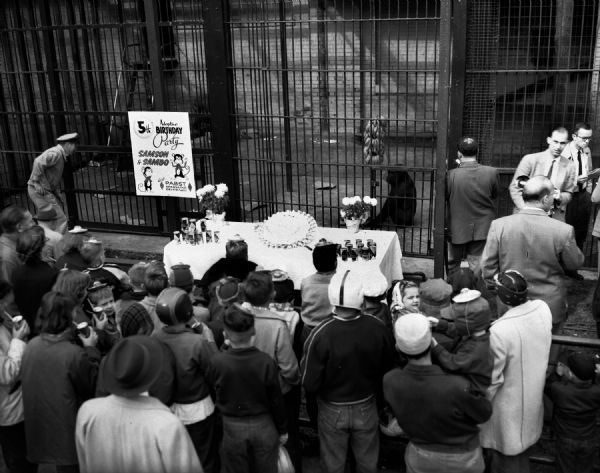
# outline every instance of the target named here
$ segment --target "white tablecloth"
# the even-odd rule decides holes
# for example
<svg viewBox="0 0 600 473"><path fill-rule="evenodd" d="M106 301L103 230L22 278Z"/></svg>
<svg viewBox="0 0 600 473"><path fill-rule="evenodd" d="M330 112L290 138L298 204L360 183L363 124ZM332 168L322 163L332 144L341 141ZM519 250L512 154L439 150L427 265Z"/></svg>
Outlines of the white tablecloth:
<svg viewBox="0 0 600 473"><path fill-rule="evenodd" d="M298 290L302 279L316 271L312 263L312 251L304 247L289 249L272 248L263 244L254 230L256 223L226 222L222 230L219 243L192 245L172 241L164 247L164 260L167 270L172 266L179 263L189 264L195 279L201 279L204 274L216 261L225 256L225 241L236 234L241 235L248 244L249 259L267 270L279 269L286 270ZM366 272L371 266L378 266L389 282L403 278L401 263L402 254L398 237L396 232L364 230L354 233L344 228L328 228L318 227L315 233L315 239L309 246L313 247L320 238L344 245L344 240L349 239L355 246L355 239L360 238L366 246L367 239L372 239L377 245L377 257L369 261L343 261L338 256L338 269L358 269Z"/></svg>

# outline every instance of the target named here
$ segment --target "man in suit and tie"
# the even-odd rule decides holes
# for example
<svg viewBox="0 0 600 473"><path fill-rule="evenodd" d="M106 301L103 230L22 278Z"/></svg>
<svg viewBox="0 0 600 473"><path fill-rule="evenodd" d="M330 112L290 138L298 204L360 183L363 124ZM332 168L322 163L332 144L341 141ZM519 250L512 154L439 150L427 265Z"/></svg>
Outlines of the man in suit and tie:
<svg viewBox="0 0 600 473"><path fill-rule="evenodd" d="M583 245L587 236L591 211L592 209L590 196L592 189L591 180L588 176L593 169L591 153L589 146L593 132L591 126L587 123L576 123L571 142L565 146L562 155L571 161L575 166L577 170L577 184L573 193L571 202L567 205L565 222L573 226L578 247L583 250Z"/></svg>
<svg viewBox="0 0 600 473"><path fill-rule="evenodd" d="M472 271L479 276L479 262L485 243L490 224L496 216L497 200L499 184L497 169L479 164L477 160L478 150L478 142L471 137L464 137L459 143L457 152L460 163L458 168L450 170L447 175L447 195L450 237L448 244L448 272L450 277L459 269L461 260L466 259Z"/></svg>
<svg viewBox="0 0 600 473"><path fill-rule="evenodd" d="M524 276L528 283L529 299L540 299L547 303L552 313L553 333L559 333L566 318L566 287L564 283L565 270L575 270L580 267L585 257L576 244L573 227L567 224L548 217L547 213L552 208L555 197L555 188L551 181L544 176L534 176L525 183L522 190L523 205L517 213L494 220L491 224L481 261L483 279L490 290L494 290L493 278L496 273L515 269ZM499 302L498 315L502 315L507 307Z"/></svg>
<svg viewBox="0 0 600 473"><path fill-rule="evenodd" d="M512 181L509 187L510 194L517 211L525 206L521 189L518 185L518 178L525 176L529 177L538 176L546 176L554 186L554 207L553 218L565 222L565 206L571 201L572 195L577 186L577 169L575 164L561 154L568 142L568 130L563 127L556 127L547 138L548 148L542 152L525 155L521 160L516 170Z"/></svg>

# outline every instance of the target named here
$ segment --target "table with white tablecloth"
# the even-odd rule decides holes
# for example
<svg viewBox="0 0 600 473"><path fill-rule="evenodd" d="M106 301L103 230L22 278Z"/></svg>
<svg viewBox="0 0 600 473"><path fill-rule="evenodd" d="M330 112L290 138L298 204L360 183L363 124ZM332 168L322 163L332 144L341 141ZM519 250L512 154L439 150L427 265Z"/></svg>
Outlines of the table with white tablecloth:
<svg viewBox="0 0 600 473"><path fill-rule="evenodd" d="M241 236L248 244L248 258L265 270L281 269L286 271L298 289L303 278L315 272L312 260L312 252L310 248L302 247L287 249L269 247L261 241L255 229L257 223L226 222L222 228L219 243L208 243L193 245L186 243L177 243L174 239L164 247L164 262L167 269L179 263L189 264L195 279L201 279L205 272L216 262L225 256L225 242L236 234ZM371 238L377 245L377 256L368 262L360 258L356 261L338 259L338 269L358 269L365 272L374 267L379 267L390 283L396 279L402 279L403 275L401 265L402 254L398 237L395 232L387 231L361 230L356 234L345 228L316 227L313 241L306 246L313 247L320 238L343 245L345 240L350 240L354 243L356 239L361 239L365 243Z"/></svg>

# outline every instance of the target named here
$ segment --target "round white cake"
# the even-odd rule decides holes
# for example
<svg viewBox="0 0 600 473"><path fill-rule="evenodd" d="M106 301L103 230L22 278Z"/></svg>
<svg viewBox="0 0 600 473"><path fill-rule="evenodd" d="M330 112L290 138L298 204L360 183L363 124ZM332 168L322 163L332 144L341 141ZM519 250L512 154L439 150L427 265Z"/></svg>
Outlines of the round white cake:
<svg viewBox="0 0 600 473"><path fill-rule="evenodd" d="M281 248L293 248L306 245L312 242L317 225L313 217L305 212L297 211L284 211L275 213L258 226L257 230L260 238L266 246Z"/></svg>

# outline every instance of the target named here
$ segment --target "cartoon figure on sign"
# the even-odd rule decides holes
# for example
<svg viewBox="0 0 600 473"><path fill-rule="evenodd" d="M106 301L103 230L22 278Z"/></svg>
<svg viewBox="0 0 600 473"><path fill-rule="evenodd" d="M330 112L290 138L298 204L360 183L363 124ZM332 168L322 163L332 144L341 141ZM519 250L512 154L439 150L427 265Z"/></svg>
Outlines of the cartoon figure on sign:
<svg viewBox="0 0 600 473"><path fill-rule="evenodd" d="M184 159L183 155L179 154L173 154L173 161L172 166L175 167L175 178L179 177L184 178L188 174L190 170L186 160ZM184 170L186 171L184 174Z"/></svg>
<svg viewBox="0 0 600 473"><path fill-rule="evenodd" d="M152 189L152 169L150 166L146 166L145 168L144 166L142 173L144 177L144 182L139 184L138 186L139 190L147 191L151 191ZM143 185L143 190L142 188Z"/></svg>

